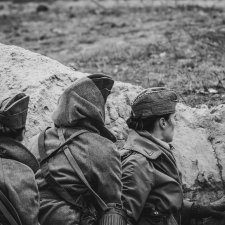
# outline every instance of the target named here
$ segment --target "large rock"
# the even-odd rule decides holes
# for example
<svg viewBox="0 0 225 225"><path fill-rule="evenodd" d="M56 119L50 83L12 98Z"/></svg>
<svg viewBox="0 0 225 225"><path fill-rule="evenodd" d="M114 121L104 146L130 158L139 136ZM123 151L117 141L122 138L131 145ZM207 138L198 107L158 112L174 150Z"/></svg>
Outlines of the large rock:
<svg viewBox="0 0 225 225"><path fill-rule="evenodd" d="M182 172L186 197L206 203L211 202L218 199L224 195L225 175L225 169L223 165L225 164L225 105L221 105L209 110L207 106L203 106L199 109L180 104L177 107L178 111L177 128L175 136L174 145L176 149L174 153L177 159L178 165ZM26 144L30 138L41 130L46 126L51 126L51 114L55 107L58 98L65 88L77 79L86 75L64 66L56 61L35 53L13 46L8 46L0 44L0 50L1 54L0 61L0 77L1 81L0 88L0 94L2 98L17 92L22 91L31 96L31 101L29 109L27 136ZM106 122L107 126L114 132L118 139L118 146L121 147L126 138L128 129L125 122L130 113L130 103L136 94L143 88L124 83L116 82L115 86L109 98L106 108L107 113Z"/></svg>

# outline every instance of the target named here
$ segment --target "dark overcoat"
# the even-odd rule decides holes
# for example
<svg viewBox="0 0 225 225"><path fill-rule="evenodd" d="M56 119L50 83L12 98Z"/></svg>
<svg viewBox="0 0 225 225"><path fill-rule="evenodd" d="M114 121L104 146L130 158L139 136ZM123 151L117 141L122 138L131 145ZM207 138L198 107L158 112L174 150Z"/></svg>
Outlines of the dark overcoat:
<svg viewBox="0 0 225 225"><path fill-rule="evenodd" d="M60 128L62 130L64 138L67 139L77 131L85 129L87 131L68 143L68 147L73 157L77 162L90 185L106 203L113 203L122 204L121 199L122 184L121 183L121 166L120 155L115 145L112 141L113 135L104 127L105 113L105 102L101 93L92 81L87 78L83 78L67 89L60 98L57 108L53 115L53 120L56 126L46 130L44 143L47 156L61 144L58 132ZM57 225L72 225L80 223L80 216L85 209L85 205L90 205L90 195L88 189L80 179L69 163L64 153L61 151L49 160L49 170L54 178L60 185L64 189L73 197L74 201L81 199L78 202L81 209L80 210L62 199L50 186L43 177L42 172L39 170L36 175L36 177L41 196L40 207L40 223L44 225L48 225L52 224ZM38 136L33 139L31 146L31 150L40 162L40 151L38 143Z"/></svg>
<svg viewBox="0 0 225 225"><path fill-rule="evenodd" d="M10 138L5 137L1 137L0 140L0 189L15 209L23 225L38 225L39 201L39 194L37 185L35 179L35 175L34 173L38 170L39 166L37 161L27 148L20 143Z"/></svg>
<svg viewBox="0 0 225 225"><path fill-rule="evenodd" d="M132 129L129 134L128 139L122 151L122 181L123 185L122 198L129 217L129 224L148 225L181 225L181 211L184 210L188 213L192 204L183 200L183 196L181 176L176 164L176 162L171 149L168 144L155 138L147 131L139 132L138 133Z"/></svg>

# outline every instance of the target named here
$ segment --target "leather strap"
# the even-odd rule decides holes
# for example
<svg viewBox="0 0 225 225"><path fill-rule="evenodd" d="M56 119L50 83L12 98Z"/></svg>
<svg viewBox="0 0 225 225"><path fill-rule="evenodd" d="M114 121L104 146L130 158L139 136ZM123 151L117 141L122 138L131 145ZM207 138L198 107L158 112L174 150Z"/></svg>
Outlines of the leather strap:
<svg viewBox="0 0 225 225"><path fill-rule="evenodd" d="M56 149L51 153L48 155L47 155L45 150L42 155L40 153L41 160L40 164L42 165L59 152L59 150L63 148L66 144L76 137L82 134L82 133L89 132L85 130L80 130L76 132L72 135L63 143ZM48 127L41 133L39 137L43 140L44 139L43 134L44 136L46 131L46 130L50 128ZM44 143L45 142L41 141L41 143L40 143L42 148L44 148ZM41 137L40 137L41 135L43 136Z"/></svg>
<svg viewBox="0 0 225 225"><path fill-rule="evenodd" d="M74 171L87 187L89 190L93 195L97 201L98 204L102 211L106 211L108 208L106 204L100 197L91 187L84 175L82 171L77 163L70 150L68 146L66 145L64 145L64 153L68 160L70 164ZM61 142L63 143L67 142L66 141L64 137L62 128L60 128L57 130Z"/></svg>
<svg viewBox="0 0 225 225"><path fill-rule="evenodd" d="M0 191L0 210L6 219L10 224L11 225L22 225L22 224L19 217L17 212L16 210L8 199L3 193L4 192Z"/></svg>
<svg viewBox="0 0 225 225"><path fill-rule="evenodd" d="M80 210L83 208L78 204L79 200L79 198L76 199L76 202L74 199L65 188L62 187L55 179L52 175L50 169L49 170L49 165L48 163L54 155L58 153L59 151L63 146L74 138L87 131L83 130L75 133L61 145L56 149L49 155L47 155L44 142L45 138L45 133L48 128L47 128L39 135L38 144L39 148L39 152L41 159L41 172L45 180L56 194L67 202Z"/></svg>

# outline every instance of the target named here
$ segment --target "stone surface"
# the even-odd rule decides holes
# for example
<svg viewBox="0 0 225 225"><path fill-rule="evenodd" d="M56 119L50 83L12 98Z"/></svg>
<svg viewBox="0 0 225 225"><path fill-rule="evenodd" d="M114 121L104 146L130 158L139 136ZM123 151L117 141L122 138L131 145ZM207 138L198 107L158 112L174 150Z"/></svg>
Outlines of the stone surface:
<svg viewBox="0 0 225 225"><path fill-rule="evenodd" d="M178 112L177 117L177 126L174 143L175 149L174 154L177 159L178 165L182 172L183 176L185 194L188 198L205 203L212 202L224 196L225 174L225 105L221 105L210 109L206 106L199 108L191 108L183 104L178 104L177 108ZM30 138L45 127L51 125L51 114L56 105L58 98L65 88L78 78L86 75L64 66L56 61L41 55L13 46L8 46L0 44L0 50L1 54L0 61L0 77L1 81L0 88L0 95L2 98L20 91L24 92L31 96L27 128L27 138L26 143L28 143ZM106 106L106 125L114 132L118 139L118 146L121 147L127 136L127 127L125 122L130 113L130 103L134 97L143 88L120 82L116 82Z"/></svg>

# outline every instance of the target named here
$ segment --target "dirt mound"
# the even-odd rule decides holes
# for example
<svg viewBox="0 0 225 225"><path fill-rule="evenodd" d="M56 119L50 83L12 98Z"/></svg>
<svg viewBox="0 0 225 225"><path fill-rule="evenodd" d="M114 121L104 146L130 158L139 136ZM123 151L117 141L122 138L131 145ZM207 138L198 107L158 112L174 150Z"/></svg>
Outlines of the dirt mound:
<svg viewBox="0 0 225 225"><path fill-rule="evenodd" d="M191 199L206 203L211 202L220 198L224 195L225 185L225 168L223 168L225 161L225 105L220 105L211 109L203 105L200 109L192 108L182 104L178 104L178 109L177 128L174 143L176 149L174 152L183 175L185 195ZM36 134L46 126L51 126L51 114L56 104L58 98L64 89L78 78L86 75L64 66L56 61L41 55L13 46L9 46L0 44L0 50L1 54L0 63L0 76L1 80L0 89L0 94L2 98L20 91L24 92L31 96L31 102L29 108L27 139L27 144L30 138ZM130 103L134 97L143 88L126 83L116 82L115 86L106 106L107 111L106 122L107 126L114 132L118 139L118 146L122 146L128 130L125 122L130 113Z"/></svg>

